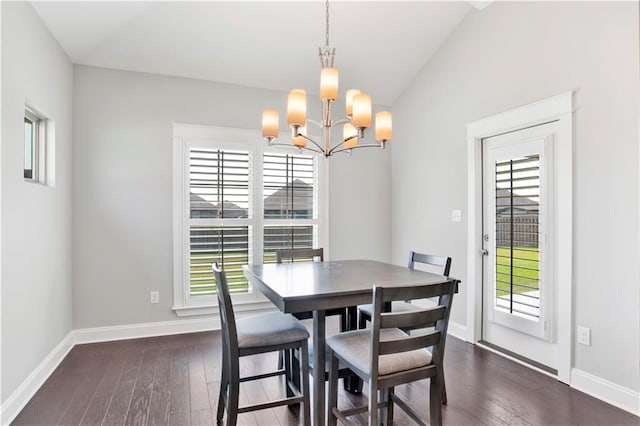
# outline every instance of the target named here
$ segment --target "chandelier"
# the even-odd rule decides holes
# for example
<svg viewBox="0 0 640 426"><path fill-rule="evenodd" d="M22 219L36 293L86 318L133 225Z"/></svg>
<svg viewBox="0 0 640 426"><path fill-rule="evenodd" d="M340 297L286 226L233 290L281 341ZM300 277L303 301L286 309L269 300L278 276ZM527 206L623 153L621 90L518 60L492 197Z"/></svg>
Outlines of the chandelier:
<svg viewBox="0 0 640 426"><path fill-rule="evenodd" d="M318 48L321 65L320 86L320 97L322 104L322 120L318 121L306 118L306 91L301 89L292 89L288 95L287 114L287 123L290 127L292 132L292 144L302 150L307 150L320 153L327 157L339 152L351 153L352 149L368 147L375 147L384 148L386 142L391 139L392 131L392 117L391 112L387 111L378 112L375 116L375 138L377 143L362 144L358 141L364 137L365 129L371 127L372 121L372 107L371 96L356 89L347 90L345 96L345 117L334 122L331 117L332 103L336 101L338 93L338 70L333 67L336 49L329 46L329 0L326 4L325 33L325 48ZM263 110L262 123L262 135L267 141L269 146L291 144L273 142L279 137L279 122L278 111L273 109ZM307 133L306 124L311 123L319 127L322 133L322 141L316 141ZM331 146L331 128L343 125L343 134L340 142Z"/></svg>

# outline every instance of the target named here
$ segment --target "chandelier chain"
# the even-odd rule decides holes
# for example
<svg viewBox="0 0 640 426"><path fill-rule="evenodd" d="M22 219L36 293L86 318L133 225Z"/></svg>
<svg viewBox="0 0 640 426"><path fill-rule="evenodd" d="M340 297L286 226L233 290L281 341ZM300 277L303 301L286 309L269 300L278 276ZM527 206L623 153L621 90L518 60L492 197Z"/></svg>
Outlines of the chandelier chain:
<svg viewBox="0 0 640 426"><path fill-rule="evenodd" d="M326 15L325 24L326 28L325 35L325 46L328 47L329 45L329 0L326 0Z"/></svg>

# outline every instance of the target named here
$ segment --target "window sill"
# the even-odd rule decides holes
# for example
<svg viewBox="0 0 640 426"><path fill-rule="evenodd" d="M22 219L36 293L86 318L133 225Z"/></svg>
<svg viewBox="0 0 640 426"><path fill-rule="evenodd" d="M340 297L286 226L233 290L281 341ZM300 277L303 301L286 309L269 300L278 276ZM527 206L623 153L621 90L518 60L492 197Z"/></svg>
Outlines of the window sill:
<svg viewBox="0 0 640 426"><path fill-rule="evenodd" d="M257 313L276 310L275 306L270 301L251 301L253 302L235 303L233 304L234 312L240 316ZM178 317L185 317L192 316L218 314L219 310L217 304L213 304L209 305L185 306L175 306L172 308Z"/></svg>

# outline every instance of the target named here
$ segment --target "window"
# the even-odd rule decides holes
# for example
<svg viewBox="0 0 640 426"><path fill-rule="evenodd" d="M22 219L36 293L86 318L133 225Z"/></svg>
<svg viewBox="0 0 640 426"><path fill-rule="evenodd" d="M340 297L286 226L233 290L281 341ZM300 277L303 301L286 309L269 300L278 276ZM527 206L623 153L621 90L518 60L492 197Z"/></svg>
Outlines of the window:
<svg viewBox="0 0 640 426"><path fill-rule="evenodd" d="M263 159L264 239L263 263L270 263L275 262L275 250L283 248L313 248L318 238L316 166L317 157L300 155L265 153Z"/></svg>
<svg viewBox="0 0 640 426"><path fill-rule="evenodd" d="M26 107L24 117L24 176L25 180L39 182L39 166L41 161L39 148L44 134L41 130L41 128L44 124L42 120L30 109Z"/></svg>
<svg viewBox="0 0 640 426"><path fill-rule="evenodd" d="M225 269L235 301L241 303L263 303L261 295L254 293L243 273L243 265L253 262L275 263L275 250L282 248L310 248L320 246L320 178L318 157L302 154L296 150L275 152L271 149L266 150L259 137L254 132L201 126L174 125L174 172L174 308L178 315L184 315L214 312L212 308L217 302L211 264L217 261Z"/></svg>
<svg viewBox="0 0 640 426"><path fill-rule="evenodd" d="M24 142L23 177L25 181L46 184L49 186L54 186L53 142L54 138L54 124L53 120L48 119L34 109L29 106L25 106L24 119ZM45 158L45 152L47 156L51 158Z"/></svg>

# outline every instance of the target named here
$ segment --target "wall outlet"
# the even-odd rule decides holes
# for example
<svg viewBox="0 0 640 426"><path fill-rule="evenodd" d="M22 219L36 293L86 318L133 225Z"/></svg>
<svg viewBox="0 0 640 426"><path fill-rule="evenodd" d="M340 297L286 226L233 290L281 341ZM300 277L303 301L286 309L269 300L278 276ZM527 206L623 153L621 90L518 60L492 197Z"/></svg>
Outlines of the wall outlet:
<svg viewBox="0 0 640 426"><path fill-rule="evenodd" d="M459 210L455 209L457 210L452 210L452 222L461 222L462 218L462 214L461 210Z"/></svg>
<svg viewBox="0 0 640 426"><path fill-rule="evenodd" d="M151 291L150 294L150 303L153 304L158 304L159 302L159 291Z"/></svg>
<svg viewBox="0 0 640 426"><path fill-rule="evenodd" d="M579 326L578 325L577 339L578 343L588 346L590 346L590 328Z"/></svg>

